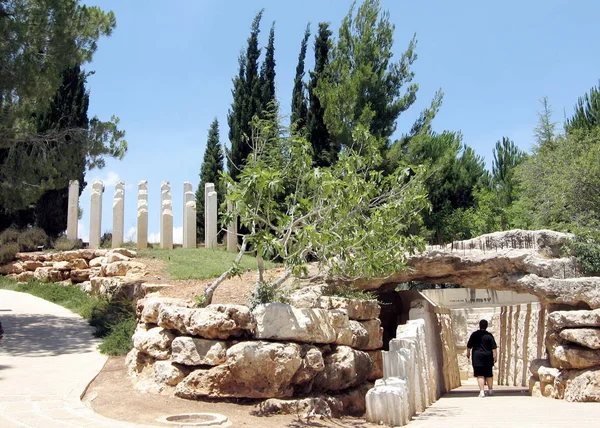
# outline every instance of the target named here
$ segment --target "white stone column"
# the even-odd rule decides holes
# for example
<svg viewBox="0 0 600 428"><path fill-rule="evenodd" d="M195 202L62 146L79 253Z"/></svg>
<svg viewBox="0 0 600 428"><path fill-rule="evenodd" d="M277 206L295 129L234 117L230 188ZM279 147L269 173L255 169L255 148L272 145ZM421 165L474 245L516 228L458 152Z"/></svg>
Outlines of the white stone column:
<svg viewBox="0 0 600 428"><path fill-rule="evenodd" d="M122 246L124 241L124 199L125 183L122 181L118 181L115 185L113 204L113 218L112 241L112 248L118 248Z"/></svg>
<svg viewBox="0 0 600 428"><path fill-rule="evenodd" d="M217 194L215 191L215 187L213 183L206 183L205 186L205 248L217 248Z"/></svg>
<svg viewBox="0 0 600 428"><path fill-rule="evenodd" d="M162 249L173 249L173 216L172 201L170 187L170 182L163 182L161 185L161 219L160 223L161 227L160 238L160 245Z"/></svg>
<svg viewBox="0 0 600 428"><path fill-rule="evenodd" d="M92 249L97 249L100 247L101 233L102 203L102 197L104 190L103 182L98 180L93 182L91 192L90 219L90 226L89 247Z"/></svg>
<svg viewBox="0 0 600 428"><path fill-rule="evenodd" d="M188 221L187 204L190 202L195 201L195 196L193 192L193 188L192 183L188 182L184 182L183 195L183 248L195 248L196 243L195 234L196 227L195 223L192 227L194 232L188 231ZM190 240L187 238L193 236L194 238Z"/></svg>
<svg viewBox="0 0 600 428"><path fill-rule="evenodd" d="M237 246L238 242L237 235L237 216L233 211L233 207L232 203L228 200L227 205L228 212L233 213L232 222L228 225L227 232L227 251L235 252L239 251Z"/></svg>
<svg viewBox="0 0 600 428"><path fill-rule="evenodd" d="M79 203L78 205L79 197L79 183L76 179L69 182L68 201L67 228L67 239L74 241L78 239L78 215Z"/></svg>
<svg viewBox="0 0 600 428"><path fill-rule="evenodd" d="M147 181L140 181L138 184L138 198L137 221L137 248L147 248L148 244L148 194Z"/></svg>
<svg viewBox="0 0 600 428"><path fill-rule="evenodd" d="M196 220L197 222L196 213L196 204L195 199L191 199L193 200L187 202L185 210L186 216L184 220L184 225L186 224L188 225L184 228L186 235L184 235L184 248L196 248Z"/></svg>

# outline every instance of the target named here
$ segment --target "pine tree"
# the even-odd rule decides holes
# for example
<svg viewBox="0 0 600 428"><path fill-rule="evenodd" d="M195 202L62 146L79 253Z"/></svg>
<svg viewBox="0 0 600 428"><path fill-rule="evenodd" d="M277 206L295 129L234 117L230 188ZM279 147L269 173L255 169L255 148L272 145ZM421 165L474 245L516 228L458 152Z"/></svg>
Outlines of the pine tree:
<svg viewBox="0 0 600 428"><path fill-rule="evenodd" d="M565 127L568 133L575 129L580 129L589 130L600 125L600 81L599 86L591 88L589 93L579 98L576 106L574 115L571 118L567 119Z"/></svg>
<svg viewBox="0 0 600 428"><path fill-rule="evenodd" d="M318 33L315 38L315 66L314 71L310 73L310 81L308 86L309 106L307 117L307 137L313 148L313 158L315 166L323 167L332 165L336 160L341 147L335 142L331 140L324 118L325 109L321 102L317 92L320 80L325 78L326 69L329 63L329 59L331 44L330 40L332 33L329 29L329 23L319 23L319 28Z"/></svg>
<svg viewBox="0 0 600 428"><path fill-rule="evenodd" d="M223 154L219 134L219 124L217 119L215 118L211 125L208 133L208 137L200 173L200 182L196 191L197 227L197 235L200 239L204 239L204 226L205 218L204 214L205 202L205 183L214 183L217 191L218 205L219 207L224 198L224 190L220 180L220 174L224 169Z"/></svg>
<svg viewBox="0 0 600 428"><path fill-rule="evenodd" d="M260 80L261 84L261 106L260 111L261 115L264 110L275 100L276 92L275 83L276 73L275 68L276 64L275 59L275 49L274 45L275 31L275 23L273 23L270 30L267 48L266 49L265 58L261 68Z"/></svg>
<svg viewBox="0 0 600 428"><path fill-rule="evenodd" d="M51 236L55 236L64 231L67 220L68 198L68 186L70 180L78 180L80 184L80 195L85 186L86 152L85 141L80 140L81 132L67 132L61 140L51 144L62 144L60 157L53 163L54 171L59 177L60 184L57 189L47 190L37 201L35 207L35 222L37 226L43 229ZM37 128L39 134L46 134L50 132L58 133L62 130L88 130L89 123L87 112L89 104L89 95L86 91L85 85L86 79L85 73L81 71L80 67L76 66L68 69L62 73L63 80L54 98L51 102L48 110L37 118Z"/></svg>
<svg viewBox="0 0 600 428"><path fill-rule="evenodd" d="M292 96L291 115L291 122L297 131L301 132L305 130L307 124L308 108L305 93L305 84L303 80L305 72L305 61L307 50L308 40L310 36L310 25L307 25L302 43L297 66Z"/></svg>
<svg viewBox="0 0 600 428"><path fill-rule="evenodd" d="M260 55L260 49L258 45L258 36L260 32L260 22L262 18L263 9L255 17L253 21L245 55L241 54L239 58L239 73L233 80L234 87L232 91L233 102L228 113L229 137L231 148L228 152L228 166L229 174L235 179L239 173L252 149L251 132L250 122L255 115L260 113L262 108L262 89L260 80L258 62Z"/></svg>

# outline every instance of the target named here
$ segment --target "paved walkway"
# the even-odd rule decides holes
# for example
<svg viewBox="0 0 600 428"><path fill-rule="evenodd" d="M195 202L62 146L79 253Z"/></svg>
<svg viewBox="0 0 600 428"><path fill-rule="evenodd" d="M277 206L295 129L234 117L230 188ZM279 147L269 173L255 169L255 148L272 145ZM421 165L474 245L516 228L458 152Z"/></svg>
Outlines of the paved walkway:
<svg viewBox="0 0 600 428"><path fill-rule="evenodd" d="M53 428L58 427L103 427L142 427L137 425L107 419L95 413L79 400L88 384L98 373L106 362L106 358L96 350L99 341L93 338L92 330L82 318L59 306L28 294L0 290L0 320L6 333L0 343L0 428L25 427Z"/></svg>
<svg viewBox="0 0 600 428"><path fill-rule="evenodd" d="M407 425L408 428L426 428L454 426L458 428L509 428L516 427L520 428L541 427L595 427L600 426L600 403L570 403L565 401L546 398L539 398L529 397L527 389L511 387L498 387L493 397L478 398L478 389L474 379L463 383L463 386L452 391L441 398L424 412Z"/></svg>

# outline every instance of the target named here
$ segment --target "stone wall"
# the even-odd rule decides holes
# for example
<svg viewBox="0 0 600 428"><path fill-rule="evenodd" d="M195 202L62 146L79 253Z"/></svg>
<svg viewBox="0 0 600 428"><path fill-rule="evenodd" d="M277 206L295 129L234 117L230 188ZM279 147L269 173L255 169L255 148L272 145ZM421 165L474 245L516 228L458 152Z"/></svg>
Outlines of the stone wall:
<svg viewBox="0 0 600 428"><path fill-rule="evenodd" d="M423 411L443 394L460 385L460 380L454 338L452 331L452 318L449 310L435 306L422 295L423 299L411 301L410 319L406 324L398 326L396 338L390 341L388 352L383 351L383 378L376 381L374 388L368 391L366 398L366 417L369 422L398 426L407 424L413 415Z"/></svg>
<svg viewBox="0 0 600 428"><path fill-rule="evenodd" d="M266 412L303 407L294 397L311 397L312 403L318 400L322 411L329 415L364 414L364 397L370 381L381 376L382 331L378 317L380 308L376 300L364 301L332 297L319 297L316 302L319 307L298 308L287 304L275 303L257 306L252 312L247 306L231 305L210 305L205 308L197 308L182 300L157 297L148 297L138 301L137 314L139 324L133 338L134 348L127 357L128 370L139 389L191 399L235 398L268 399L260 407Z"/></svg>

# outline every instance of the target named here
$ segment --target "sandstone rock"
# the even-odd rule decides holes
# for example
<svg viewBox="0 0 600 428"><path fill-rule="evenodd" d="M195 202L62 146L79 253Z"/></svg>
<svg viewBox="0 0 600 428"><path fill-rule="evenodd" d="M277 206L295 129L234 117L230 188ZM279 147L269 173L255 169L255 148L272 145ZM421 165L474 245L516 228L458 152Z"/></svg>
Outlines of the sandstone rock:
<svg viewBox="0 0 600 428"><path fill-rule="evenodd" d="M540 384L541 386L541 384L537 376L531 376L529 379L529 392L532 397L542 397L541 390Z"/></svg>
<svg viewBox="0 0 600 428"><path fill-rule="evenodd" d="M69 260L68 269L73 270L81 269L85 269L89 268L89 266L86 260L82 258L77 258L79 259L74 259L70 261Z"/></svg>
<svg viewBox="0 0 600 428"><path fill-rule="evenodd" d="M296 399L285 400L277 399L269 399L259 404L259 410L262 415L289 414L297 415L298 418L306 419L317 416L323 418L339 418L343 413L343 404L339 399L324 395L320 396Z"/></svg>
<svg viewBox="0 0 600 428"><path fill-rule="evenodd" d="M193 309L179 306L169 306L162 303L158 305L158 314L156 322L161 327L173 330L176 330L186 335L187 331L186 326L189 322L190 315ZM143 317L140 321L144 321L150 317Z"/></svg>
<svg viewBox="0 0 600 428"><path fill-rule="evenodd" d="M124 248L114 248L109 251L110 254L113 254L117 253L129 258L133 258L137 256L137 252L135 251Z"/></svg>
<svg viewBox="0 0 600 428"><path fill-rule="evenodd" d="M154 365L154 379L157 383L166 385L171 386L175 386L183 380L185 376L185 372L179 368L175 366L169 361L157 361Z"/></svg>
<svg viewBox="0 0 600 428"><path fill-rule="evenodd" d="M158 317L161 305L168 306L175 306L188 307L189 303L182 299L169 298L163 297L155 297L153 296L138 300L136 310L136 314L140 322L158 324Z"/></svg>
<svg viewBox="0 0 600 428"><path fill-rule="evenodd" d="M146 354L141 352L135 348L134 348L127 354L125 362L128 372L129 376L135 379L140 375L147 369L153 366L155 359L150 356Z"/></svg>
<svg viewBox="0 0 600 428"><path fill-rule="evenodd" d="M70 273L70 277L73 283L80 283L91 280L90 279L90 271L87 269L75 269L77 270L72 270Z"/></svg>
<svg viewBox="0 0 600 428"><path fill-rule="evenodd" d="M94 249L96 250L91 250L89 251L93 251L93 257L91 258L104 257L108 254L108 250L104 249Z"/></svg>
<svg viewBox="0 0 600 428"><path fill-rule="evenodd" d="M324 371L318 374L315 379L314 384L315 389L327 391L338 391L364 383L367 379L372 369L372 363L368 354L364 352L355 350L346 346L338 346L335 351L324 358L325 366Z"/></svg>
<svg viewBox="0 0 600 428"><path fill-rule="evenodd" d="M548 349L548 351L552 367L563 369L584 369L600 365L600 352L582 348L576 346L564 345L555 345Z"/></svg>
<svg viewBox="0 0 600 428"><path fill-rule="evenodd" d="M362 325L368 332L369 341L365 347L360 350L375 350L383 348L383 329L381 326L381 321L378 319L374 319L361 322Z"/></svg>
<svg viewBox="0 0 600 428"><path fill-rule="evenodd" d="M546 367L543 366L539 368L538 372L538 376L539 380L543 383L554 384L555 379L559 374L560 370L556 368Z"/></svg>
<svg viewBox="0 0 600 428"><path fill-rule="evenodd" d="M107 259L104 257L97 257L91 260L90 259L89 266L92 267L100 267L105 264L107 263Z"/></svg>
<svg viewBox="0 0 600 428"><path fill-rule="evenodd" d="M374 381L383 377L383 360L382 351L378 350L379 351L369 351L367 352L372 362L372 369L367 378L370 381Z"/></svg>
<svg viewBox="0 0 600 428"><path fill-rule="evenodd" d="M296 308L317 308L319 303L320 298L331 288L328 284L320 284L318 285L310 286L301 288L295 291L290 295L289 300L291 305Z"/></svg>
<svg viewBox="0 0 600 428"><path fill-rule="evenodd" d="M122 262L126 262L130 260L130 258L126 256L119 253L109 252L106 256L106 262L109 263Z"/></svg>
<svg viewBox="0 0 600 428"><path fill-rule="evenodd" d="M118 278L112 278L96 277L90 279L91 285L91 290L93 295L101 296L105 297L110 298L116 294L123 285L123 281Z"/></svg>
<svg viewBox="0 0 600 428"><path fill-rule="evenodd" d="M536 360L532 360L529 366L529 369L532 375L536 377L538 376L539 370L542 367L551 367L551 364L549 359L534 359Z"/></svg>
<svg viewBox="0 0 600 428"><path fill-rule="evenodd" d="M81 257L79 250L73 250L69 251L65 251L56 253L46 254L46 261L59 262L67 262Z"/></svg>
<svg viewBox="0 0 600 428"><path fill-rule="evenodd" d="M292 344L261 342L240 342L227 350L227 360L225 364L208 369L201 369L191 372L176 388L175 394L180 397L196 399L202 397L286 398L292 396L293 392L292 379L302 363L299 344Z"/></svg>
<svg viewBox="0 0 600 428"><path fill-rule="evenodd" d="M226 353L228 346L227 342L203 339L198 339L182 336L174 339L171 345L173 362L189 366L206 365L215 366L224 363L226 359Z"/></svg>
<svg viewBox="0 0 600 428"><path fill-rule="evenodd" d="M29 271L34 272L37 268L45 266L44 265L44 263L36 260L27 260L22 262L22 266L25 271Z"/></svg>
<svg viewBox="0 0 600 428"><path fill-rule="evenodd" d="M14 261L4 265L0 266L0 274L3 275L16 274L20 274L24 272L24 268L22 263L18 261Z"/></svg>
<svg viewBox="0 0 600 428"><path fill-rule="evenodd" d="M367 392L375 385L369 382L358 386L358 387L346 390L341 393L335 394L334 398L340 400L343 406L343 414L361 417L366 413L366 399L365 399Z"/></svg>
<svg viewBox="0 0 600 428"><path fill-rule="evenodd" d="M34 274L34 278L41 282L47 283L54 282L58 282L63 280L63 276L61 271L57 270L47 267L37 268Z"/></svg>
<svg viewBox="0 0 600 428"><path fill-rule="evenodd" d="M193 335L202 337L208 339L227 339L231 337L238 337L244 334L253 332L255 328L255 323L249 308L245 306L239 305L212 304L204 308L194 309L189 310L189 318L185 320L185 325L187 333Z"/></svg>
<svg viewBox="0 0 600 428"><path fill-rule="evenodd" d="M363 324L357 321L351 320L347 328L340 329L335 344L339 345L348 346L356 349L365 350L368 348L369 340L369 332L363 325Z"/></svg>
<svg viewBox="0 0 600 428"><path fill-rule="evenodd" d="M334 343L338 337L334 325L339 324L341 319L347 321L347 316L340 312L334 315L335 312L322 309L295 308L289 305L278 303L258 305L253 312L256 323L256 338L261 339L288 340L310 343Z"/></svg>
<svg viewBox="0 0 600 428"><path fill-rule="evenodd" d="M34 272L29 271L25 271L17 275L16 280L19 282L28 282L34 279Z"/></svg>
<svg viewBox="0 0 600 428"><path fill-rule="evenodd" d="M37 252L27 252L25 253L17 253L15 256L16 259L20 261L37 261L42 262L46 261L46 254L41 253Z"/></svg>
<svg viewBox="0 0 600 428"><path fill-rule="evenodd" d="M136 349L149 355L156 359L161 360L169 359L170 355L170 348L175 336L169 331L160 327L151 328L150 330L146 330L145 326L141 323L136 330L132 338L133 345Z"/></svg>
<svg viewBox="0 0 600 428"><path fill-rule="evenodd" d="M567 379L564 392L564 399L568 401L577 402L600 402L600 369L596 368L597 369L567 371L566 376Z"/></svg>
<svg viewBox="0 0 600 428"><path fill-rule="evenodd" d="M367 320L377 319L380 312L380 307L377 300L364 300L352 299L334 296L324 296L319 298L317 304L319 308L328 309L340 309L346 311L350 320L366 321Z"/></svg>
<svg viewBox="0 0 600 428"><path fill-rule="evenodd" d="M66 261L57 261L53 262L52 267L53 269L61 271L65 271L70 269L70 262L65 260Z"/></svg>
<svg viewBox="0 0 600 428"><path fill-rule="evenodd" d="M106 277L125 276L129 269L128 263L121 261L117 261L115 262L110 262L101 266L101 275Z"/></svg>
<svg viewBox="0 0 600 428"><path fill-rule="evenodd" d="M302 359L302 364L295 374L292 383L296 385L302 385L310 383L316 375L324 370L324 360L321 352L317 347L309 345L302 345L300 351L300 355ZM312 385L310 385L305 389L306 393L310 392Z"/></svg>
<svg viewBox="0 0 600 428"><path fill-rule="evenodd" d="M565 329L561 331L559 335L563 339L588 348L595 349L600 349L600 329L584 328L577 329Z"/></svg>
<svg viewBox="0 0 600 428"><path fill-rule="evenodd" d="M558 331L564 328L575 327L581 328L582 327L600 327L600 309L594 310L584 310L562 311L557 311L553 312L548 315L548 322L551 329Z"/></svg>

